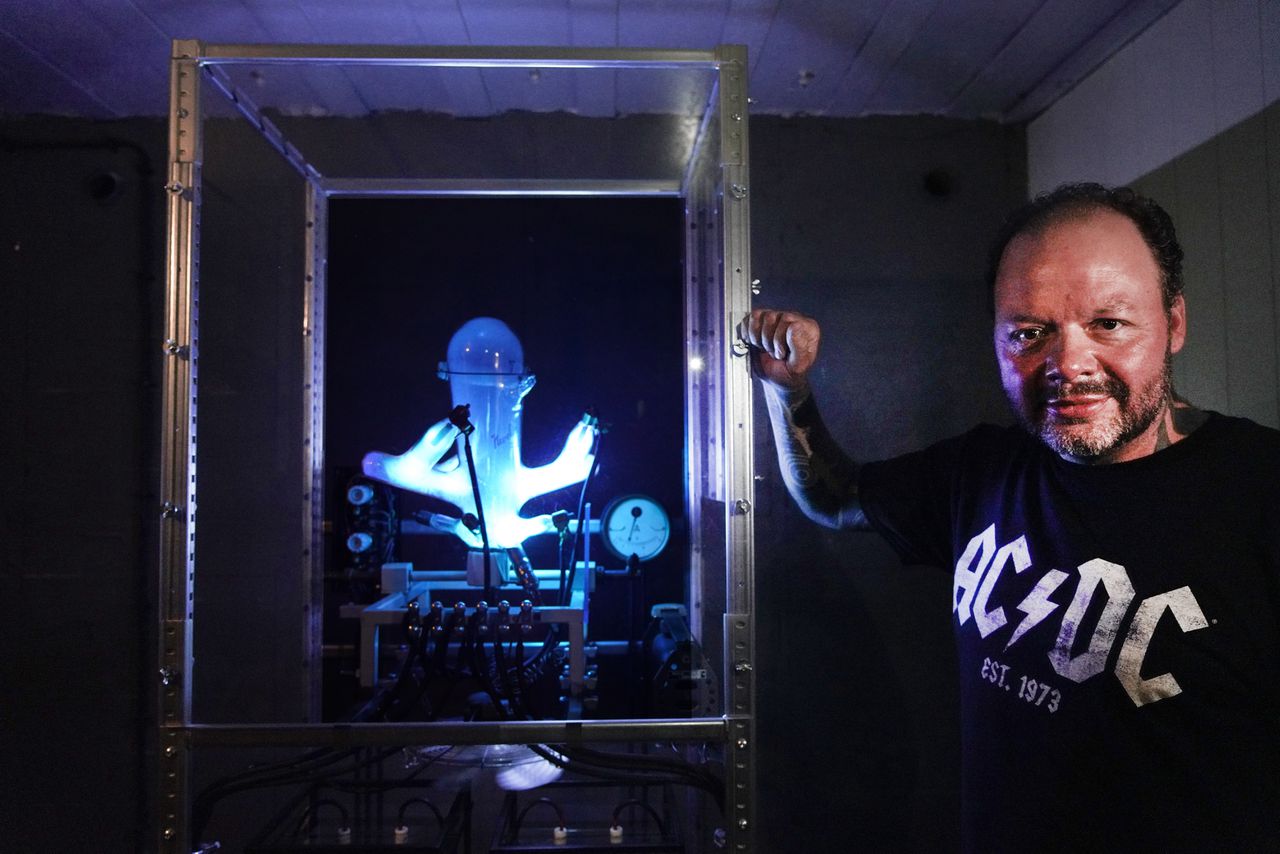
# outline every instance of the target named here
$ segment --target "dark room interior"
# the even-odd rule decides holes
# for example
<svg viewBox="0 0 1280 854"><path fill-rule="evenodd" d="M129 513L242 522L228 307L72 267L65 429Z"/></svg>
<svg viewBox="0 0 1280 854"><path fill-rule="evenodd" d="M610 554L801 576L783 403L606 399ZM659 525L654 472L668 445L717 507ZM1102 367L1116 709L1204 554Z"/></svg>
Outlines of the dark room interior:
<svg viewBox="0 0 1280 854"><path fill-rule="evenodd" d="M905 564L876 533L817 527L787 495L765 404L725 305L794 309L822 322L822 357L809 379L831 434L861 460L913 451L982 423L1013 424L993 355L987 249L1010 209L1068 180L1132 186L1169 210L1184 249L1189 341L1172 366L1176 393L1200 406L1280 428L1280 11L1272 0L1111 0L1097 3L786 0L608 3L499 0L172 4L73 0L11 7L0 20L0 507L5 851L378 850L624 850L612 827L640 852L957 851L961 844L961 724L951 569ZM485 528L465 429L442 440L432 476L448 470L463 498L370 473L372 451L402 456L455 413L461 370L450 337L471 318L498 318L523 345L523 365L495 374L518 414L513 471L546 470L580 433L578 472L514 507L546 528L521 545ZM595 739L629 759L606 794L572 775L593 742L512 737L489 747L532 749L530 767L568 765L564 790L513 791L469 752L485 742L360 741L361 722L513 725L519 705L534 722L665 720L724 729L723 743L688 736ZM181 97L169 93L174 39L215 47L330 45L470 61L297 65L278 59L204 65L196 187L182 186ZM635 495L663 514L662 543L645 558L609 541L608 512ZM485 607L510 599L512 620L534 590L537 610L574 612L487 646L473 631ZM382 617L374 613L401 565L441 572L442 591ZM329 726L323 738L255 742L216 725ZM200 280L193 340L174 340L175 281ZM190 602L165 601L175 547L197 570ZM175 470L199 486L200 528L171 501ZM732 618L746 612L755 657L734 673ZM195 650L191 680L162 660L174 630ZM183 203L200 209L194 252L174 248ZM440 841L391 843L393 830L435 823ZM198 381L178 389L172 364L190 359L200 336ZM569 632L591 619L584 673ZM716 99L739 84L751 98L739 115ZM568 826L569 840L520 847L523 838ZM709 82L687 87L685 50ZM328 825L345 826L348 842L317 842ZM384 773L426 784L392 794ZM600 527L574 533L584 506ZM669 64L647 77L641 53ZM668 663L688 684L660 683ZM183 742L185 723L212 729ZM165 720L178 703L194 717Z"/></svg>

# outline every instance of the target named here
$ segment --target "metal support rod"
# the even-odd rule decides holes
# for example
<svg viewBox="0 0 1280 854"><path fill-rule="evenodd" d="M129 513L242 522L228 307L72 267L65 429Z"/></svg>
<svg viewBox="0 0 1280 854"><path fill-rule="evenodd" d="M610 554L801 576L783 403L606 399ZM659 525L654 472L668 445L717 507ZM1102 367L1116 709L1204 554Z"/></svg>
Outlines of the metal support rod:
<svg viewBox="0 0 1280 854"><path fill-rule="evenodd" d="M182 851L187 833L189 758L185 745L172 737L172 728L191 721L192 615L196 494L195 487L196 387L199 348L196 335L198 294L200 173L202 150L200 127L200 80L197 42L174 42L170 85L166 295L162 382L164 399L161 443L160 550L158 569L158 720L161 727L158 740L156 849L163 852Z"/></svg>
<svg viewBox="0 0 1280 854"><path fill-rule="evenodd" d="M597 721L492 721L457 723L412 723L192 725L170 729L193 747L312 746L356 747L361 746L515 744L539 743L572 745L609 742L627 742L656 740L676 742L724 742L728 733L726 720L719 718L702 719L656 719Z"/></svg>
<svg viewBox="0 0 1280 854"><path fill-rule="evenodd" d="M345 198L406 196L411 197L526 197L533 196L556 197L617 197L680 196L681 186L677 181L656 180L522 179L399 179L377 178L331 178L322 180L320 186L328 196Z"/></svg>
<svg viewBox="0 0 1280 854"><path fill-rule="evenodd" d="M266 142L272 146L284 159L293 168L305 179L312 181L320 179L321 175L304 157L296 147L286 139L283 133L275 123L265 116L253 100L241 89L235 86L228 75L219 66L206 64L202 67L209 78L231 103L258 131Z"/></svg>
<svg viewBox="0 0 1280 854"><path fill-rule="evenodd" d="M350 45L344 44L207 44L203 46L204 62L222 64L249 63L257 64L279 62L287 63L316 62L358 65L392 65L402 67L477 67L598 68L688 68L714 70L718 56L713 51L668 49L487 46Z"/></svg>
<svg viewBox="0 0 1280 854"><path fill-rule="evenodd" d="M304 366L304 387L301 426L303 433L303 473L304 497L302 518L303 568L302 590L303 634L299 672L304 681L300 695L305 698L309 720L320 720L321 700L324 570L324 543L325 383L325 349L328 230L328 202L314 180L308 180L305 192L305 230L304 311L301 338Z"/></svg>
<svg viewBox="0 0 1280 854"><path fill-rule="evenodd" d="M747 348L733 335L737 324L751 309L750 232L750 186L748 166L747 77L746 49L740 46L722 46L716 50L720 63L720 126L724 301L720 327L725 333L725 394L726 564L725 661L729 664L725 678L726 709L732 730L726 754L726 798L729 850L738 854L756 851L754 803L755 778L753 725L755 692L754 665L754 486L752 384Z"/></svg>

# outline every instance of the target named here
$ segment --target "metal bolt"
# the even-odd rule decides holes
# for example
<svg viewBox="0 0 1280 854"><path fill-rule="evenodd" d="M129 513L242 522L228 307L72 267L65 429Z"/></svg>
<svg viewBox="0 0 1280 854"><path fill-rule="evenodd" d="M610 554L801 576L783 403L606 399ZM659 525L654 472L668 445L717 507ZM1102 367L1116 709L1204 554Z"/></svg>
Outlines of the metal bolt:
<svg viewBox="0 0 1280 854"><path fill-rule="evenodd" d="M162 686L169 686L176 680L176 672L171 668L165 667L160 669L159 674L160 682Z"/></svg>
<svg viewBox="0 0 1280 854"><path fill-rule="evenodd" d="M744 515L750 512L751 508L751 503L745 499L737 499L734 505L736 514Z"/></svg>
<svg viewBox="0 0 1280 854"><path fill-rule="evenodd" d="M165 351L167 355L187 359L190 353L190 348L185 345L181 345L174 339L165 339Z"/></svg>
<svg viewBox="0 0 1280 854"><path fill-rule="evenodd" d="M168 839L172 839L175 833L173 828L166 827L163 831L163 838L167 840Z"/></svg>
<svg viewBox="0 0 1280 854"><path fill-rule="evenodd" d="M734 664L734 671L738 673L750 673L753 669L752 665L746 661L740 661Z"/></svg>
<svg viewBox="0 0 1280 854"><path fill-rule="evenodd" d="M735 112L732 116L733 121L741 121L743 117L741 113Z"/></svg>
<svg viewBox="0 0 1280 854"><path fill-rule="evenodd" d="M184 192L186 188L181 182L174 181L166 185L166 189L171 193L176 195Z"/></svg>
<svg viewBox="0 0 1280 854"><path fill-rule="evenodd" d="M747 818L741 818L737 820L737 825L739 829L744 831L748 829L749 824Z"/></svg>
<svg viewBox="0 0 1280 854"><path fill-rule="evenodd" d="M175 748L171 745L165 747L163 752L165 756L170 758L174 756L177 752Z"/></svg>
<svg viewBox="0 0 1280 854"><path fill-rule="evenodd" d="M733 198L737 200L742 200L747 196L748 192L747 187L744 185L735 183L730 185L730 192Z"/></svg>
<svg viewBox="0 0 1280 854"><path fill-rule="evenodd" d="M162 506L162 518L169 519L179 518L182 514L181 508L172 502L165 502Z"/></svg>
<svg viewBox="0 0 1280 854"><path fill-rule="evenodd" d="M736 742L736 746L740 749L746 749L748 745L748 740L745 738L739 738Z"/></svg>

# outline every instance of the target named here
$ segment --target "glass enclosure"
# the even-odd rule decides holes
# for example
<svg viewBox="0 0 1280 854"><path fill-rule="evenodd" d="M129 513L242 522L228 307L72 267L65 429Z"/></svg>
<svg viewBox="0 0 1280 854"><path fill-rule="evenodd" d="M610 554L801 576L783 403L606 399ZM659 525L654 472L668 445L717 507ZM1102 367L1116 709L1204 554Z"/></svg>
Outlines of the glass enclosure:
<svg viewBox="0 0 1280 854"><path fill-rule="evenodd" d="M159 848L187 852L207 843L254 851L327 850L327 846L430 851L628 850L653 851L753 850L752 450L748 359L733 330L750 305L745 50L729 45L712 51L224 45L176 41L172 62L160 596Z"/></svg>

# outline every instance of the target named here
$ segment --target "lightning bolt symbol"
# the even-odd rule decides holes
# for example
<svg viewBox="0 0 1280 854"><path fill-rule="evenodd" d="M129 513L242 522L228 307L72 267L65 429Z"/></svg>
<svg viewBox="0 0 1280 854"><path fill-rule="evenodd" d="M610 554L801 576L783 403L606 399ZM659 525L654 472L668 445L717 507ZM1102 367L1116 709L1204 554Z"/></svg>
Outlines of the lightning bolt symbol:
<svg viewBox="0 0 1280 854"><path fill-rule="evenodd" d="M1027 615L1016 628L1005 647L1009 648L1026 633L1046 619L1052 611L1058 607L1057 603L1050 601L1048 597L1058 588L1067 577L1067 573L1054 569L1045 574L1017 607L1017 609Z"/></svg>

